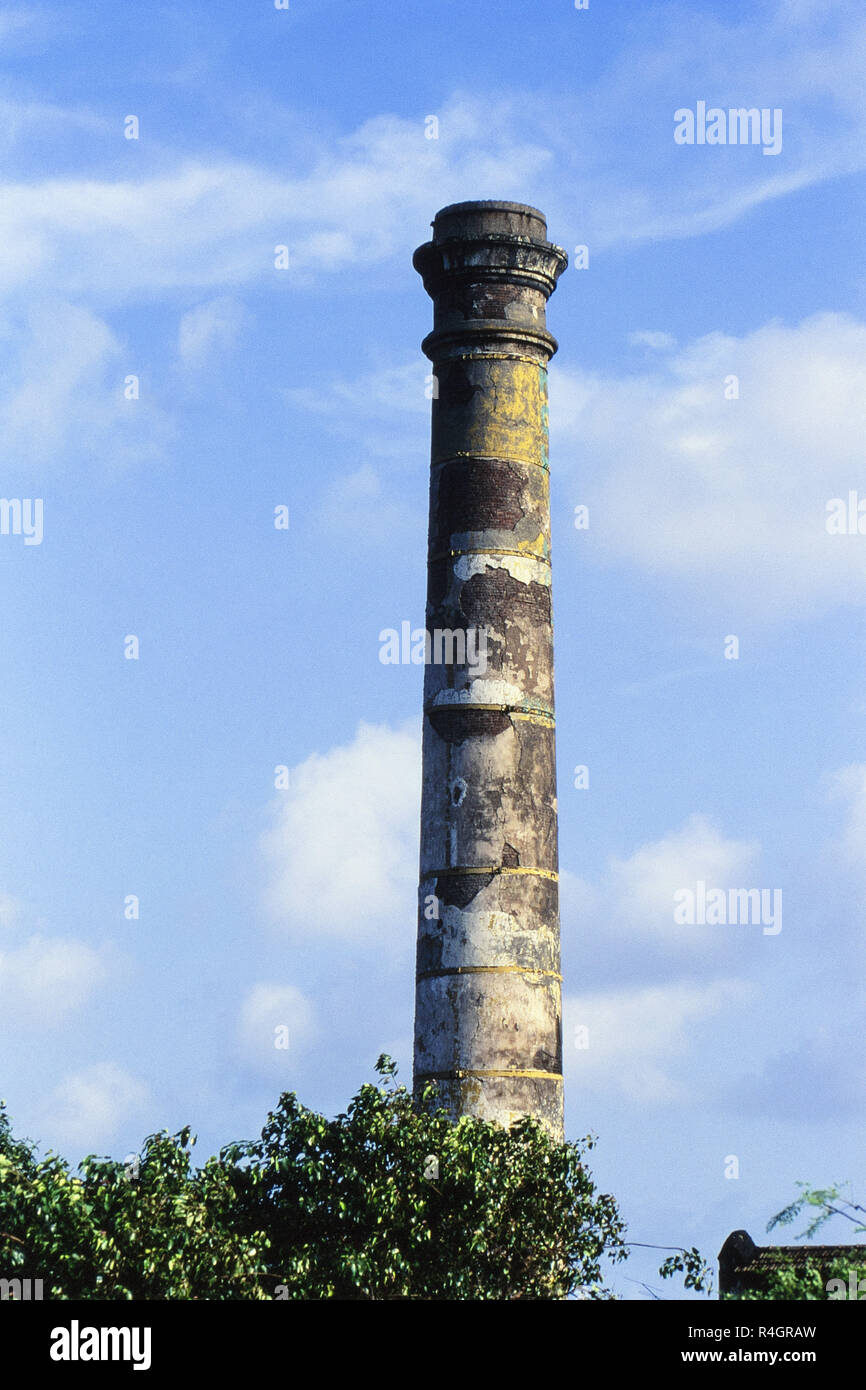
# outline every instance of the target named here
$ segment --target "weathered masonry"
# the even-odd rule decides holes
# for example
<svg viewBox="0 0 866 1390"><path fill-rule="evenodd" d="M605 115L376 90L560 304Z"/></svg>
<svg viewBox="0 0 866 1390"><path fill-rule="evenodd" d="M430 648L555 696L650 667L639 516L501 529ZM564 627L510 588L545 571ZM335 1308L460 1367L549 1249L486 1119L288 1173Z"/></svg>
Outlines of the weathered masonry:
<svg viewBox="0 0 866 1390"><path fill-rule="evenodd" d="M546 303L568 261L564 251L548 241L545 217L532 207L506 202L468 202L444 208L433 221L433 239L415 251L414 262L434 303L434 329L421 346L434 365L428 574L427 629L465 629L487 654L484 664L429 663L425 670L420 876L415 1033L415 1088L433 1080L441 1101L455 1116L470 1114L504 1123L531 1113L559 1140L563 1133L562 1049L549 494L547 364L558 346L545 327Z"/></svg>

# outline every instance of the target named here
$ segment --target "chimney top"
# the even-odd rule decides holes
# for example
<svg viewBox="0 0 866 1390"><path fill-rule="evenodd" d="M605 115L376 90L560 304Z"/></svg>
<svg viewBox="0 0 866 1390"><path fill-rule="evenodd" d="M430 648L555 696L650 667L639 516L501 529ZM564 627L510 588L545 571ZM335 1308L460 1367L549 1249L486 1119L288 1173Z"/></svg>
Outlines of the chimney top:
<svg viewBox="0 0 866 1390"><path fill-rule="evenodd" d="M432 221L433 238L416 249L412 264L421 275L428 293L436 300L447 282L461 281L476 284L506 281L534 289L546 300L554 290L557 279L569 261L565 251L547 240L547 227L545 215L529 205L505 201L485 200L452 204L440 210ZM533 319L537 322L539 307L536 303ZM546 334L555 352L555 341ZM428 339L422 349L427 352Z"/></svg>
<svg viewBox="0 0 866 1390"><path fill-rule="evenodd" d="M493 200L480 200L452 204L440 210L432 221L434 245L453 238L468 239L493 236L519 237L542 242L547 242L547 226L544 214L532 206L516 202Z"/></svg>

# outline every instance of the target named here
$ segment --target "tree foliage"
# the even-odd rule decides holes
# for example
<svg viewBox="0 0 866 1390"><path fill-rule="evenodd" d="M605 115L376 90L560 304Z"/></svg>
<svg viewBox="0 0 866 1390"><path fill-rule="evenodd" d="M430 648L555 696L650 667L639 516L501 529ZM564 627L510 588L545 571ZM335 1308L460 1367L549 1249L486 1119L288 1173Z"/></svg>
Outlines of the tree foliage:
<svg viewBox="0 0 866 1390"><path fill-rule="evenodd" d="M847 1288L849 1273L852 1267L846 1260L840 1259L827 1268L809 1259L803 1264L790 1262L766 1275L761 1288L748 1288L738 1293L730 1293L722 1296L725 1300L748 1301L826 1301L832 1297L827 1288L831 1279L841 1279Z"/></svg>
<svg viewBox="0 0 866 1390"><path fill-rule="evenodd" d="M685 1288L706 1293L708 1297L712 1295L713 1285L713 1269L695 1246L688 1249L680 1249L664 1261L658 1270L663 1279L671 1278L676 1274L683 1274Z"/></svg>
<svg viewBox="0 0 866 1390"><path fill-rule="evenodd" d="M790 1225L806 1211L811 1212L806 1227L797 1238L812 1239L816 1233L835 1216L841 1216L854 1226L853 1233L866 1234L866 1208L844 1195L841 1183L822 1189L812 1188L806 1183L798 1182L799 1194L795 1199L772 1218L767 1227L768 1232L781 1225Z"/></svg>
<svg viewBox="0 0 866 1390"><path fill-rule="evenodd" d="M380 1081L363 1085L345 1112L331 1120L303 1106L292 1092L281 1095L258 1140L230 1144L198 1170L192 1166L190 1130L150 1135L132 1164L88 1155L74 1174L56 1153L40 1158L29 1142L14 1139L6 1112L0 1107L0 1276L42 1278L46 1297L77 1299L549 1299L610 1297L602 1282L602 1260L624 1258L623 1224L613 1197L598 1193L583 1160L595 1141L556 1145L534 1119L524 1118L509 1129L465 1116L455 1125L444 1112L415 1107L386 1056L376 1064Z"/></svg>

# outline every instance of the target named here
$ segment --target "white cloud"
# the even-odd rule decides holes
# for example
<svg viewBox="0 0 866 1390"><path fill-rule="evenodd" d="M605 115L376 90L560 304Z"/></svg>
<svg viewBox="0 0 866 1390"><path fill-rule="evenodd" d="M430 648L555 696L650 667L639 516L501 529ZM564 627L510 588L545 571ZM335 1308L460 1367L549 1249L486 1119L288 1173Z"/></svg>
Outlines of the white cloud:
<svg viewBox="0 0 866 1390"><path fill-rule="evenodd" d="M742 875L751 868L758 850L758 845L725 839L703 815L695 814L689 818L682 828L636 850L628 859L612 859L606 883L606 893L615 905L614 912L618 923L633 931L659 933L665 938L695 940L694 934L673 922L674 894L680 889L693 887L701 879L710 887L740 887Z"/></svg>
<svg viewBox="0 0 866 1390"><path fill-rule="evenodd" d="M244 321L245 313L239 302L229 296L220 296L196 306L181 317L178 335L178 350L181 361L188 367L202 367L214 352L230 348L236 340Z"/></svg>
<svg viewBox="0 0 866 1390"><path fill-rule="evenodd" d="M637 18L629 34L597 81L575 94L557 90L450 94L437 104L438 139L425 139L425 120L380 112L345 134L318 133L308 120L294 160L261 167L218 152L207 163L159 148L139 150L136 179L72 175L0 184L0 287L140 298L156 290L275 282L274 245L289 246L289 282L410 253L437 207L470 196L526 199L546 208L554 237L585 242L596 252L610 245L699 234L731 223L759 204L864 165L866 109L862 80L866 24L856 9L837 8L828 23L824 6L820 14L765 11L736 23L680 10ZM673 112L700 92L723 106L754 102L786 111L784 154L778 160L763 158L759 149L680 148L673 140ZM33 124L26 105L5 112L4 129L29 130ZM74 111L70 119L107 126L102 114ZM303 114L291 111L286 118L298 128Z"/></svg>
<svg viewBox="0 0 866 1390"><path fill-rule="evenodd" d="M107 974L97 953L81 942L55 937L33 935L21 944L0 951L0 1018L6 1024L52 1027L83 1005Z"/></svg>
<svg viewBox="0 0 866 1390"><path fill-rule="evenodd" d="M340 135L286 111L289 128L306 132L287 164L284 149L272 166L256 165L217 151L206 161L152 142L137 149L135 177L96 172L6 178L0 186L0 292L74 299L95 292L101 303L145 299L176 288L225 291L248 282L278 289L350 267L363 268L396 256L408 276L408 258L436 208L468 196L526 199L546 208L552 235L567 244L586 241L594 254L612 245L699 234L732 223L758 204L865 165L866 101L862 80L866 27L859 5L811 8L789 0L738 21L674 10L639 16L595 83L573 91L453 92L436 105L438 139L425 139L425 120L383 112ZM756 149L682 148L673 141L673 112L700 92L723 106L751 102L785 109L785 145L777 165ZM117 115L72 107L62 112L31 96L2 102L3 141L24 147L49 125L52 133L88 130L90 151L100 151L116 169ZM6 37L56 34L60 13L16 8L3 13ZM181 352L195 356L204 340L222 331L193 311L182 332ZM274 270L274 247L289 246L289 271ZM39 147L39 166L50 165L51 147Z"/></svg>
<svg viewBox="0 0 866 1390"><path fill-rule="evenodd" d="M848 315L823 313L791 328L774 322L740 338L713 332L670 356L650 373L620 377L554 372L552 380L553 455L560 468L573 461L583 480L581 500L589 505L592 524L581 543L599 558L625 560L651 573L707 586L716 602L746 601L757 614L798 617L808 606L866 601L866 537L829 535L826 528L828 501L856 489L860 480L857 463L866 429L866 325ZM726 399L726 380L737 376L739 398Z"/></svg>
<svg viewBox="0 0 866 1390"><path fill-rule="evenodd" d="M377 547L397 534L410 534L414 531L420 534L417 515L405 504L394 498L392 489L385 485L380 472L368 462L352 472L336 478L328 483L319 506L316 521L317 529L338 533L346 544L365 547Z"/></svg>
<svg viewBox="0 0 866 1390"><path fill-rule="evenodd" d="M586 879L576 875L561 865L559 873L561 916L581 920L598 910L600 903L599 893Z"/></svg>
<svg viewBox="0 0 866 1390"><path fill-rule="evenodd" d="M163 448L172 428L165 414L147 398L151 383L141 379L139 400L125 399L123 386L127 375L141 375L133 350L125 349L105 322L87 309L61 300L35 302L21 325L5 324L6 349L16 363L6 374L6 386L0 393L0 427L4 440L4 455L7 468L19 464L59 467L68 446L86 440L88 457L110 460L114 467L155 457Z"/></svg>
<svg viewBox="0 0 866 1390"><path fill-rule="evenodd" d="M641 846L625 859L613 857L595 882L562 871L562 918L567 931L573 922L580 922L582 933L593 923L591 936L620 944L654 941L668 950L696 953L710 960L712 952L734 938L733 929L676 923L674 919L675 895L681 888L694 890L699 880L711 888L761 887L752 881L759 845L726 838L704 815L694 814L678 829L653 842Z"/></svg>
<svg viewBox="0 0 866 1390"><path fill-rule="evenodd" d="M35 1122L45 1133L45 1142L52 1145L86 1146L89 1151L112 1140L127 1120L141 1110L148 1098L148 1087L112 1061L95 1064L66 1076L39 1108Z"/></svg>
<svg viewBox="0 0 866 1390"><path fill-rule="evenodd" d="M282 393L288 401L310 411L327 416L329 420L349 433L353 433L358 419L372 419L392 423L396 413L412 413L427 416L430 410L427 378L433 366L420 356L400 366L385 367L361 374L353 379L336 379L323 386L286 388ZM346 417L351 412L352 424L345 424Z"/></svg>
<svg viewBox="0 0 866 1390"><path fill-rule="evenodd" d="M14 927L19 920L21 909L16 899L6 893L0 892L0 930Z"/></svg>
<svg viewBox="0 0 866 1390"><path fill-rule="evenodd" d="M601 562L626 562L682 586L688 580L704 601L760 619L800 617L813 608L866 601L866 536L831 535L827 532L828 503L858 489L857 457L866 428L866 324L847 314L821 312L792 327L774 321L740 337L714 332L678 349L668 334L640 330L630 338L654 353L650 368L617 377L554 367L551 374L552 457L560 476L570 468L581 478L580 500L590 506L591 524L580 540L583 552ZM430 409L423 395L424 365L410 363L330 384L326 389L295 388L285 393L292 403L331 416L340 432L364 439L367 453L378 447L376 429L405 453L407 448L394 421ZM379 534L401 518L384 515L394 506L370 463L332 484L324 504L323 522L337 525L356 502L368 505L370 523Z"/></svg>
<svg viewBox="0 0 866 1390"><path fill-rule="evenodd" d="M263 1070L285 1069L287 1060L291 1063L305 1050L318 1032L313 1004L295 986L261 983L250 988L243 1001L240 1012L239 1034L242 1051L248 1061Z"/></svg>
<svg viewBox="0 0 866 1390"><path fill-rule="evenodd" d="M551 151L525 140L515 107L499 103L503 119L497 122L487 103L456 98L442 109L441 140L426 141L423 122L382 114L364 122L356 131L321 147L311 170L285 174L218 156L206 166L189 159L167 172L144 174L134 181L68 177L0 185L0 288L19 291L36 282L74 294L91 288L104 295L141 297L155 288L229 286L252 280L278 282L273 247L288 245L290 281L407 253L437 205L456 199L467 186L478 194L517 190L551 161Z"/></svg>
<svg viewBox="0 0 866 1390"><path fill-rule="evenodd" d="M854 763L839 770L832 776L830 784L833 793L847 803L847 815L840 846L848 861L860 870L866 869L866 763Z"/></svg>
<svg viewBox="0 0 866 1390"><path fill-rule="evenodd" d="M669 350L675 347L676 341L672 335L666 332L649 330L637 330L628 335L629 345L645 347L652 351L662 351Z"/></svg>
<svg viewBox="0 0 866 1390"><path fill-rule="evenodd" d="M563 1056L567 1085L574 1091L621 1092L630 1102L645 1104L686 1100L689 1091L667 1065L675 1059L687 1057L695 1026L724 1010L734 1009L749 999L753 991L746 982L726 978L703 986L687 983L568 996L563 1000Z"/></svg>
<svg viewBox="0 0 866 1390"><path fill-rule="evenodd" d="M38 7L33 5L7 5L0 14L0 45L7 58L12 53L39 50L66 29L66 17L59 8Z"/></svg>
<svg viewBox="0 0 866 1390"><path fill-rule="evenodd" d="M382 367L353 377L326 381L323 385L286 388L281 394L290 405L321 417L321 422L330 433L350 444L352 456L387 461L388 469L413 470L427 465L428 445L432 365L420 355L400 366ZM368 462L347 477L339 480L330 488L336 514L355 493L361 503L382 490L380 480ZM392 500L393 485L389 485L388 496L376 497L375 512L370 508L363 521L372 521L377 538L413 523L411 513ZM331 496L325 500L325 525L340 517L331 515Z"/></svg>
<svg viewBox="0 0 866 1390"><path fill-rule="evenodd" d="M272 806L273 824L261 841L269 872L266 901L274 920L294 935L341 940L369 940L379 945L402 934L407 946L414 941L420 806L420 732L413 721L400 729L361 723L352 743L310 757L291 771L290 787Z"/></svg>
<svg viewBox="0 0 866 1390"><path fill-rule="evenodd" d="M595 84L583 88L565 129L579 129L583 158L575 152L574 169L592 173L592 188L580 188L586 234L579 237L591 245L693 235L725 227L761 204L864 166L866 99L861 76L866 49L866 26L861 5L851 4L810 7L781 2L754 7L743 17L717 16L679 6L637 12L629 36ZM674 111L694 105L699 98L723 108L748 106L783 110L783 151L777 158L764 157L757 148L683 147L673 141ZM611 171L611 133L616 132L616 163Z"/></svg>

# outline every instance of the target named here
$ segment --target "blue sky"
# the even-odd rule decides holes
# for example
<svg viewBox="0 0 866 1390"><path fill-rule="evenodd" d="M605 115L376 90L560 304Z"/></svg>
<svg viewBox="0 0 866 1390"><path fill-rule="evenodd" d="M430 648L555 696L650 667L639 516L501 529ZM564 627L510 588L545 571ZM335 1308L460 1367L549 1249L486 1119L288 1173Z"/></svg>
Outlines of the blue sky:
<svg viewBox="0 0 866 1390"><path fill-rule="evenodd" d="M827 501L866 488L866 276L863 269L866 15L845 0L633 5L399 0L126 5L0 6L0 416L4 498L44 500L43 542L0 534L0 648L5 716L0 727L0 1085L18 1130L77 1159L89 1150L123 1155L153 1129L192 1124L202 1154L257 1132L281 1088L336 1113L387 1050L410 1079L422 669L380 664L378 632L423 620L429 420L421 344L432 310L410 260L439 207L466 198L505 198L540 206L558 244L589 247L589 268L565 273L552 301L551 447L568 1134L598 1133L594 1173L619 1199L634 1241L699 1245L711 1256L738 1226L758 1239L797 1181L851 1180L862 1199L864 1082L863 922L866 905L866 536L828 533ZM783 149L676 144L674 112L698 105L782 110ZM696 884L782 890L783 927L674 923L673 893ZM640 1255L627 1274L650 1282L659 1257ZM648 1296L619 1272L622 1297ZM289 1027L289 1050L274 1048L276 1026Z"/></svg>

